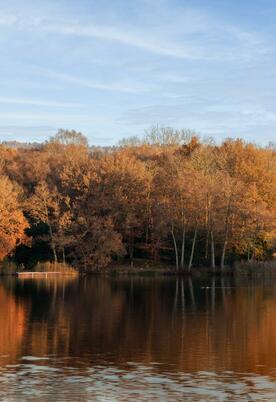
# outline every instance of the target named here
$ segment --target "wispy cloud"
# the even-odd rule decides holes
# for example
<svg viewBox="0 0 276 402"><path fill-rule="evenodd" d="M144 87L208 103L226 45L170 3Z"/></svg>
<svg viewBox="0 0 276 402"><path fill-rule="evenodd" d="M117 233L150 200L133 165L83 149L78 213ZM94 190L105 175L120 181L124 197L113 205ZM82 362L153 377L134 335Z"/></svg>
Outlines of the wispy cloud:
<svg viewBox="0 0 276 402"><path fill-rule="evenodd" d="M142 49L146 51L160 55L182 59L198 59L203 57L204 50L197 46L193 46L188 44L182 45L175 43L166 42L159 37L155 37L149 33L147 34L141 32L137 33L134 33L129 30L123 29L113 26L96 25L96 24L84 26L80 24L65 25L51 24L46 24L42 27L44 30L67 35L71 35L83 37L88 37L101 39L120 43L124 45L131 46Z"/></svg>
<svg viewBox="0 0 276 402"><path fill-rule="evenodd" d="M233 25L223 23L199 11L188 12L182 11L182 18L176 18L176 22L170 21L170 29L165 25L141 28L125 24L119 25L92 22L88 24L71 18L55 19L45 16L32 16L24 17L14 14L1 14L0 19L0 26L10 26L17 30L35 31L44 33L83 38L92 38L139 49L156 55L185 60L199 60L236 59L248 59L250 56L266 52L267 48L264 44L262 38L254 32L249 31Z"/></svg>
<svg viewBox="0 0 276 402"><path fill-rule="evenodd" d="M142 29L136 25L125 24L103 23L93 21L89 23L83 21L65 17L61 19L38 15L25 17L13 13L0 15L0 26L10 26L14 29L81 38L92 38L129 47L136 48L156 55L183 60L201 60L212 61L219 60L223 61L246 60L261 54L265 54L268 50L260 36L254 32L223 22L198 10L188 10L184 7L180 11L180 16L173 14L166 22L169 28L164 21L157 25L147 26ZM99 89L106 89L104 84L99 85ZM91 87L96 85L90 83Z"/></svg>
<svg viewBox="0 0 276 402"><path fill-rule="evenodd" d="M77 23L71 20L64 21L56 21L49 19L29 16L28 19L12 14L0 16L0 25L13 27L20 30L33 30L43 32L74 36L80 37L93 38L119 43L123 45L135 47L155 54L182 59L198 59L203 57L204 49L201 49L197 46L186 44L179 44L175 42L169 42L162 38L158 35L154 35L150 32L140 31L134 32L133 29L101 24L94 23L87 25L81 23Z"/></svg>
<svg viewBox="0 0 276 402"><path fill-rule="evenodd" d="M35 66L31 66L32 70L36 72L41 75L60 81L83 87L103 91L107 91L127 93L133 93L133 94L147 91L153 89L153 85L149 86L137 81L115 81L103 83L98 81L94 81L90 79L81 78L77 76L48 69Z"/></svg>

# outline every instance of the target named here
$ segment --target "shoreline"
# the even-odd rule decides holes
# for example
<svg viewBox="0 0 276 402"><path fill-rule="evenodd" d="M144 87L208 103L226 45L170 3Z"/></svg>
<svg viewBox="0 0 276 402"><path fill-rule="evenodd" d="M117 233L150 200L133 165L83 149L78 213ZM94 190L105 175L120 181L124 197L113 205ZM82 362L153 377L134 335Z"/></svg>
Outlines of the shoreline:
<svg viewBox="0 0 276 402"><path fill-rule="evenodd" d="M68 272L56 269L53 271L47 269L51 263L47 263L45 271L32 268L24 270L20 270L20 267L13 264L12 263L9 270L7 267L0 267L0 276L35 277L59 276L88 276L92 275L109 276L152 276L150 277L159 276L189 277L196 278L203 277L238 276L276 275L276 261L269 261L249 263L245 262L245 263L240 262L235 264L232 266L227 266L222 270L217 266L215 270L209 267L199 266L193 267L189 273L187 269L181 270L175 270L174 266L158 262L146 261L135 261L133 266L130 264L114 264L102 269L92 270L89 272L83 272L75 270L75 272Z"/></svg>

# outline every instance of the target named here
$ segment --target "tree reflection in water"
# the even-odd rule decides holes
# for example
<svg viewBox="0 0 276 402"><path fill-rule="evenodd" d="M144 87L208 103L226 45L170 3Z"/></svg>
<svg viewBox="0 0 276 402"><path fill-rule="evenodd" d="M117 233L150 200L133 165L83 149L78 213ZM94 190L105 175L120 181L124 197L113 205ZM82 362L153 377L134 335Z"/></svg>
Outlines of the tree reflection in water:
<svg viewBox="0 0 276 402"><path fill-rule="evenodd" d="M150 368L152 376L172 378L176 375L198 376L200 372L217 373L233 372L233 376L243 382L244 373L269 376L270 381L274 381L276 365L276 323L274 319L276 312L276 281L243 282L232 279L214 278L206 283L190 279L131 277L110 278L98 277L80 278L32 279L11 279L0 282L0 368L2 373L6 373L7 367L11 366L15 372L22 369L22 362L34 359L47 358L47 366L64 370L69 367L77 369L79 374L84 370L100 367L106 369L111 366L130 372L137 370L137 366ZM38 360L41 366L45 360Z"/></svg>

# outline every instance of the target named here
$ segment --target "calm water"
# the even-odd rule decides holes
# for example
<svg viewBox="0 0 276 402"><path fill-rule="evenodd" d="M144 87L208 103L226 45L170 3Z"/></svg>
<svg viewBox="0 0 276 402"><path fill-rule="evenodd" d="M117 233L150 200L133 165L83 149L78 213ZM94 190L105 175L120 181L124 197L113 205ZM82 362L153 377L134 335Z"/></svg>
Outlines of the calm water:
<svg viewBox="0 0 276 402"><path fill-rule="evenodd" d="M131 400L176 401L258 401L276 400L276 281L261 280L248 282L220 280L206 283L168 278L104 278L93 277L82 279L2 279L0 283L0 401L126 401ZM208 284L211 289L201 289Z"/></svg>

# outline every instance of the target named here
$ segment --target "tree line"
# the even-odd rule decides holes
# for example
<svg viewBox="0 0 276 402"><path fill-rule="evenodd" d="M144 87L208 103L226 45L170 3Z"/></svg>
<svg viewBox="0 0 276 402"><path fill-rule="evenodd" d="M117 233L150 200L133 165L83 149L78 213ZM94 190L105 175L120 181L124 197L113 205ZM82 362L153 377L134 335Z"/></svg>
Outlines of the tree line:
<svg viewBox="0 0 276 402"><path fill-rule="evenodd" d="M90 149L86 137L75 131L62 130L39 147L12 149L4 145L0 146L0 258L13 257L19 262L29 265L40 259L70 263L83 272L104 268L112 262L132 261L137 257L174 264L175 269L191 271L193 266L209 266L213 269L224 267L238 260L263 260L275 257L276 221L276 149L274 144L262 147L240 140L228 139L219 145L210 140L203 141L191 131L156 127L147 132L143 139L133 137L121 141L117 147L105 149Z"/></svg>

